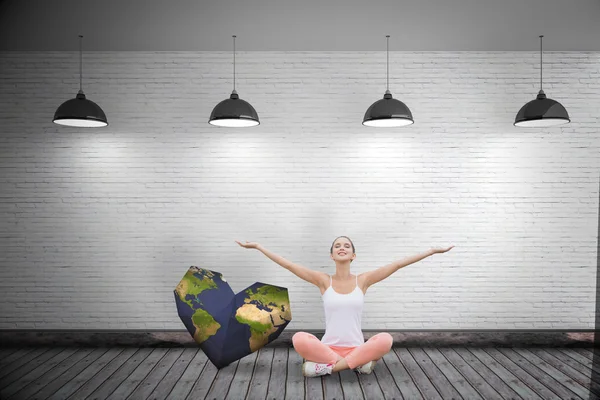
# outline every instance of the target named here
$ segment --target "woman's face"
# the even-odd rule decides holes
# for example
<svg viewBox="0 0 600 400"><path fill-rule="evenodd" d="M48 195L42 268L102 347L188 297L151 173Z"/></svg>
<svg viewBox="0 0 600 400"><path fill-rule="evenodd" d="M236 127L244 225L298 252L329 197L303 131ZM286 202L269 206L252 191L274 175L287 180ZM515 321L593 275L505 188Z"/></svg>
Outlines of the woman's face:
<svg viewBox="0 0 600 400"><path fill-rule="evenodd" d="M355 256L352 250L352 245L350 241L346 238L341 237L336 240L333 245L332 253L331 255L334 260L344 261L348 260L352 260Z"/></svg>

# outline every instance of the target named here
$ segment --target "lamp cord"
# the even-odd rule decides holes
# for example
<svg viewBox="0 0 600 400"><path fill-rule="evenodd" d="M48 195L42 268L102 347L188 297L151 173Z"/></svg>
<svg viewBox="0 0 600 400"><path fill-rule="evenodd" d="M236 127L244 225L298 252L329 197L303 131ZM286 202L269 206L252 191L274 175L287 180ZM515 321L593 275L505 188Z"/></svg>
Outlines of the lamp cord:
<svg viewBox="0 0 600 400"><path fill-rule="evenodd" d="M543 69L542 50L542 41L543 35L538 36L540 37L540 90L542 90L542 80Z"/></svg>
<svg viewBox="0 0 600 400"><path fill-rule="evenodd" d="M389 39L390 35L386 35L387 41L387 89L389 92Z"/></svg>
<svg viewBox="0 0 600 400"><path fill-rule="evenodd" d="M233 45L234 49L234 61L233 70L234 74L233 89L235 92L235 41L236 35L233 35L233 39L234 41Z"/></svg>
<svg viewBox="0 0 600 400"><path fill-rule="evenodd" d="M80 41L80 91L82 91L82 40L83 36L81 35L79 35Z"/></svg>

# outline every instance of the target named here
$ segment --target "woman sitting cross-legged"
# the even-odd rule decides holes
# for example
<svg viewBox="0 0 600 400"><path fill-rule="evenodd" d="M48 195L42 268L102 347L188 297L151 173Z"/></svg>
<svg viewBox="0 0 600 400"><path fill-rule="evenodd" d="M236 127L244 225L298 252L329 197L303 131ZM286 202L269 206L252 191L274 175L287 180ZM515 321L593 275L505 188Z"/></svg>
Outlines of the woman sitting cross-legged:
<svg viewBox="0 0 600 400"><path fill-rule="evenodd" d="M399 269L436 253L443 253L451 249L434 248L426 252L386 266L354 276L350 274L350 264L356 257L354 246L349 237L341 236L334 240L329 253L336 264L336 274L331 276L291 262L267 250L257 243L241 243L236 241L241 247L258 249L269 258L301 278L319 287L324 305L326 321L326 330L321 340L308 332L296 332L292 338L293 348L306 360L302 367L303 375L309 377L321 376L346 369L352 369L361 374L371 373L377 361L391 350L394 338L387 332L378 333L365 342L361 328L361 319L365 292L372 285L386 278Z"/></svg>

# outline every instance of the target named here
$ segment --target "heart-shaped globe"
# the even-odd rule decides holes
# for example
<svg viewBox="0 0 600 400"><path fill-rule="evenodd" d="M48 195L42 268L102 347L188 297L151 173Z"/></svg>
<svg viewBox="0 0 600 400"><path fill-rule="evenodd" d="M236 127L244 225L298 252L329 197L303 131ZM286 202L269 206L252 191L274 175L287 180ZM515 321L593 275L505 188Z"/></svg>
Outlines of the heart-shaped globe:
<svg viewBox="0 0 600 400"><path fill-rule="evenodd" d="M256 282L235 295L221 273L192 265L174 290L175 300L179 316L188 331L199 345L211 362L219 369L256 351L276 339L292 319L287 288Z"/></svg>

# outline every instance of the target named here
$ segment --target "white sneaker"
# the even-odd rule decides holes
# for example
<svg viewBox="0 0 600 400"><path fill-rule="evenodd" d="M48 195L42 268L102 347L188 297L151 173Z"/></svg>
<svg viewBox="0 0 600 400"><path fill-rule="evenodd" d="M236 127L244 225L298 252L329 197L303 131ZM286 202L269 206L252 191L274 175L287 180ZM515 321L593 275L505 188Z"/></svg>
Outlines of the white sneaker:
<svg viewBox="0 0 600 400"><path fill-rule="evenodd" d="M320 376L333 373L331 372L335 364L315 363L316 362L305 361L302 367L303 375L306 377L313 377Z"/></svg>
<svg viewBox="0 0 600 400"><path fill-rule="evenodd" d="M361 374L370 374L373 370L376 363L376 361L371 361L354 369L357 372Z"/></svg>

